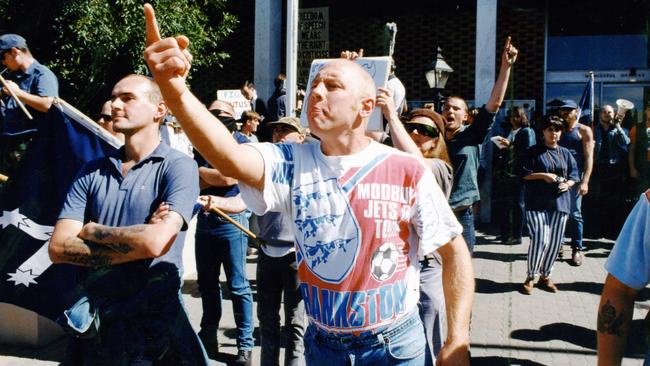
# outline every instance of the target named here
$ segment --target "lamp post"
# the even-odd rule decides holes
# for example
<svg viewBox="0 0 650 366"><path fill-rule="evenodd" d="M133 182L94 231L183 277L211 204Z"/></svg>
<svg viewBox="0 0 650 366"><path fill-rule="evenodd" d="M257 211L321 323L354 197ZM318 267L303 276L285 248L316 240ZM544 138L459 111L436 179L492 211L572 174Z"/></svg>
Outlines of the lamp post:
<svg viewBox="0 0 650 366"><path fill-rule="evenodd" d="M446 83L451 73L453 73L453 69L447 64L442 54L442 49L437 46L437 56L435 60L429 64L425 74L429 87L434 89L434 99L435 109L440 112L441 108L441 103L442 99L441 90L445 88Z"/></svg>

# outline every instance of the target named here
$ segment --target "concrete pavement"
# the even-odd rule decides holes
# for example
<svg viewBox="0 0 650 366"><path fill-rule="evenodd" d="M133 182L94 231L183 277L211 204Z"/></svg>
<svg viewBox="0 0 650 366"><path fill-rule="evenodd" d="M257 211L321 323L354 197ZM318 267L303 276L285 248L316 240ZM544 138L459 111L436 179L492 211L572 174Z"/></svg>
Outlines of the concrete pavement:
<svg viewBox="0 0 650 366"><path fill-rule="evenodd" d="M519 294L518 287L525 278L526 258L528 238L520 245L504 245L495 243L490 237L479 233L474 260L477 285L472 319L471 338L472 365L596 365L596 337L595 328L597 307L605 275L603 264L614 242L607 240L587 240L588 250L582 267L572 267L566 262L557 262L552 277L560 291L554 295L537 289L529 296ZM61 358L65 342L60 340L47 347L35 350L12 346L0 345L0 365L56 365ZM642 326L642 320L650 307L650 292L644 290L635 306L633 332L624 365L641 365L644 352ZM224 312L219 336L221 356L213 362L216 366L226 364L236 355L234 319L227 292L224 301ZM197 331L201 313L201 303L194 274L186 279L183 289L183 297L189 312L191 322ZM256 293L255 268L255 257L249 257L247 268L254 293ZM256 346L254 350L254 365L259 363L259 341L257 337L257 321L255 321L256 331ZM570 248L564 247L565 252L570 254Z"/></svg>

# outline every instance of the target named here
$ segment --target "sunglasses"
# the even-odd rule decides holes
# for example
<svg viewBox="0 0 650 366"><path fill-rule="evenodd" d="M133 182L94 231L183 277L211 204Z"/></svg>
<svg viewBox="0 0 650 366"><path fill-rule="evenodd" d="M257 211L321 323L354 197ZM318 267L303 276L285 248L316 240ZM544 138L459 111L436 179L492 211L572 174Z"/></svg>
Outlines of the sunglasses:
<svg viewBox="0 0 650 366"><path fill-rule="evenodd" d="M430 126L417 123L407 123L404 127L409 134L417 130L418 134L428 136L434 138L435 138L439 136L439 131L437 128Z"/></svg>
<svg viewBox="0 0 650 366"><path fill-rule="evenodd" d="M100 114L99 117L99 119L103 119L106 122L110 122L112 120L112 116L108 114Z"/></svg>

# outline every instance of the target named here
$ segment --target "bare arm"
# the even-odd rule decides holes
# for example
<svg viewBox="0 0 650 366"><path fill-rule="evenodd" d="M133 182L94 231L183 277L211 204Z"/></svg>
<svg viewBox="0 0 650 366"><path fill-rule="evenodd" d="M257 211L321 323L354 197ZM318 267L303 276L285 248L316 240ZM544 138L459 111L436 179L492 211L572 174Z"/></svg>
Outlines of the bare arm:
<svg viewBox="0 0 650 366"><path fill-rule="evenodd" d="M234 185L238 183L238 180L230 177L224 176L218 169L203 167L199 167L199 175L201 186L201 190L210 186L222 187Z"/></svg>
<svg viewBox="0 0 650 366"><path fill-rule="evenodd" d="M264 160L257 150L252 147L238 144L223 124L207 110L203 104L190 92L185 83L185 79L190 67L191 56L187 50L190 41L184 36L161 39L153 9L148 3L144 7L146 22L146 47L144 57L155 80L160 87L163 97L196 149L215 167L219 169L224 175L238 179L245 183L258 189L263 189L264 167Z"/></svg>
<svg viewBox="0 0 650 366"><path fill-rule="evenodd" d="M625 285L613 276L608 274L606 279L599 306L597 322L597 340L598 366L605 366L620 365L624 354L626 341L633 315L633 305L638 291Z"/></svg>
<svg viewBox="0 0 650 366"><path fill-rule="evenodd" d="M443 262L443 272L442 277L447 316L447 338L437 360L437 364L462 365L469 365L468 349L469 345L469 326L473 301L474 285L474 274L470 255L465 242L462 236L457 236L438 250Z"/></svg>
<svg viewBox="0 0 650 366"><path fill-rule="evenodd" d="M200 203L202 203L205 211L214 211L214 208L220 209L222 211L226 213L232 214L236 214L244 211L247 207L246 205L239 195L231 197L222 197L210 195L200 196L199 199Z"/></svg>
<svg viewBox="0 0 650 366"><path fill-rule="evenodd" d="M595 143L593 135L593 131L587 126L581 127L583 148L584 160L584 174L578 188L578 194L582 195L586 195L588 192L588 186L593 167L593 154Z"/></svg>
<svg viewBox="0 0 650 366"><path fill-rule="evenodd" d="M10 80L6 80L7 85L22 102L40 112L47 112L51 106L53 102L54 98L52 97L35 95L23 90L14 82ZM10 93L4 87L3 92L8 95Z"/></svg>
<svg viewBox="0 0 650 366"><path fill-rule="evenodd" d="M127 245L101 245L79 238L78 236L84 225L79 221L67 219L62 219L57 221L53 234L48 247L49 256L53 263L68 263L92 268L103 267L135 260L140 259L133 255L133 248Z"/></svg>
<svg viewBox="0 0 650 366"><path fill-rule="evenodd" d="M505 43L504 49L502 53L500 69L497 79L493 87L491 95L485 107L488 112L495 113L498 111L503 101L508 84L509 76L513 65L517 58L518 51L511 43L511 37L508 36Z"/></svg>
<svg viewBox="0 0 650 366"><path fill-rule="evenodd" d="M400 150L408 153L423 160L424 159L419 149L404 127L397 114L392 94L388 89L383 87L378 89L377 104L381 109L383 115L388 122L392 141L395 147Z"/></svg>

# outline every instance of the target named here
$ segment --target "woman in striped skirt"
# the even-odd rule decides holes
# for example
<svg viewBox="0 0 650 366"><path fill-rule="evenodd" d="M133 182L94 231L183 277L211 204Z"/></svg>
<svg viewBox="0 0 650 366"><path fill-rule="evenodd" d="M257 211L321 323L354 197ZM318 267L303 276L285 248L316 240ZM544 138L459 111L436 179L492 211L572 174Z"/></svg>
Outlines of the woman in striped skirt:
<svg viewBox="0 0 650 366"><path fill-rule="evenodd" d="M534 277L539 274L540 278L537 284L539 288L551 292L557 292L557 288L550 278L552 269L563 239L567 218L571 208L569 189L578 181L577 165L569 150L558 145L564 126L563 120L556 116L546 116L542 122L543 142L529 149L524 162L522 174L525 184L525 203L527 224L531 239L527 262L527 276L521 290L525 294L529 294L533 291L534 283Z"/></svg>

